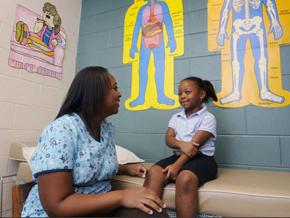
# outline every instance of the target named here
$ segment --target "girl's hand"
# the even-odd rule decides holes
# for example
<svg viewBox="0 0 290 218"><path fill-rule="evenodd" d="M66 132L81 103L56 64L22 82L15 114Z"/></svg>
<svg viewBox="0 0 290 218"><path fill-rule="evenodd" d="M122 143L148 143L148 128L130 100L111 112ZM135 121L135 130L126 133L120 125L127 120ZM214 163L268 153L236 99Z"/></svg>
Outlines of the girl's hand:
<svg viewBox="0 0 290 218"><path fill-rule="evenodd" d="M162 212L162 208L166 208L166 205L162 202L160 198L151 191L148 189L143 187L141 188L136 188L128 189L124 190L124 192L121 204L125 207L128 208L136 208L148 214L152 215L154 210L158 212Z"/></svg>
<svg viewBox="0 0 290 218"><path fill-rule="evenodd" d="M164 173L168 174L166 175L166 179L169 179L176 180L177 174L179 173L181 166L180 168L177 164L173 163L175 164L172 164L168 166L164 169L163 168L163 173Z"/></svg>
<svg viewBox="0 0 290 218"><path fill-rule="evenodd" d="M191 157L191 158L195 156L198 151L198 150L197 146L195 142L181 142L180 147L181 151L189 157Z"/></svg>
<svg viewBox="0 0 290 218"><path fill-rule="evenodd" d="M127 164L123 166L127 167L126 168L127 175L134 176L136 176L144 178L146 176L147 170L144 166L143 164Z"/></svg>

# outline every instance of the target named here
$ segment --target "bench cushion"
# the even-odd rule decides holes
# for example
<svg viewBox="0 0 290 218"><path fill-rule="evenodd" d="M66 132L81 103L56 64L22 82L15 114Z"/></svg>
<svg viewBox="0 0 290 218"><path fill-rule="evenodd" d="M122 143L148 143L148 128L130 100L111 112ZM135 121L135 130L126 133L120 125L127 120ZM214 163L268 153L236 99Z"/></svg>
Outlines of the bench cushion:
<svg viewBox="0 0 290 218"><path fill-rule="evenodd" d="M199 190L199 203L200 213L204 213L214 215L225 216L254 217L252 216L263 217L269 216L280 217L290 217L290 173L284 172L253 170L226 168L219 168L218 178L203 185ZM114 189L124 189L126 188L142 186L144 179L135 177L125 176L116 176L113 180L112 184ZM168 207L175 208L175 186L173 183L166 185L163 198Z"/></svg>

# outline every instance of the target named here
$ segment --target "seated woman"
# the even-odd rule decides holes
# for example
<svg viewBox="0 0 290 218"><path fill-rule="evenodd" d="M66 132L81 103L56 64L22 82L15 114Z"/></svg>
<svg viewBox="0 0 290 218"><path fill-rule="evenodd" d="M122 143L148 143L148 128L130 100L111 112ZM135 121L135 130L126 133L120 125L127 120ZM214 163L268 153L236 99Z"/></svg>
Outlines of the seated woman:
<svg viewBox="0 0 290 218"><path fill-rule="evenodd" d="M87 67L78 73L72 83L62 106L55 120L42 131L37 148L31 158L31 165L34 178L36 183L31 190L22 210L22 216L26 217L55 216L122 216L133 217L148 216L154 212L154 216L160 216L167 217L164 203L147 188L136 188L124 190L111 191L110 179L117 174L126 174L143 177L146 172L145 168L140 164L118 165L115 148L114 129L111 123L107 122L105 118L118 112L119 104L121 95L114 77L104 67ZM124 208L137 208L128 210Z"/></svg>

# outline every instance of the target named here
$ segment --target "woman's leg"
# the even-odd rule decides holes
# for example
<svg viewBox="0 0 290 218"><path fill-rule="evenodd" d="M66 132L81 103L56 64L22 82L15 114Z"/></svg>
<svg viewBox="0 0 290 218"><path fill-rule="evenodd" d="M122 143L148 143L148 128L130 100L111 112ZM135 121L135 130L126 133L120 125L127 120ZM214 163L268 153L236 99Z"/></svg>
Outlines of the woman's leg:
<svg viewBox="0 0 290 218"><path fill-rule="evenodd" d="M166 218L170 218L164 209L161 213L154 212L154 214L152 215L147 214L140 210L139 209L127 208L122 207L122 208L117 209L117 210L112 212L108 217L119 217L136 218L147 218L151 217L151 218L155 217Z"/></svg>
<svg viewBox="0 0 290 218"><path fill-rule="evenodd" d="M178 175L176 181L176 194L175 201L176 205L177 217L184 218L188 218L197 217L198 209L198 194L199 180L197 176L191 171L187 170L182 170Z"/></svg>

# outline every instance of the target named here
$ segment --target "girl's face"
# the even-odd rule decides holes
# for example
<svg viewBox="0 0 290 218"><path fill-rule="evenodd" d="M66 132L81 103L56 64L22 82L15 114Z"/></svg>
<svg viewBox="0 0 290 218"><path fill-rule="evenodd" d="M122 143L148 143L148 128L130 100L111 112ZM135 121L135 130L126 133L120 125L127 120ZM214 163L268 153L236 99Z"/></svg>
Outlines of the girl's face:
<svg viewBox="0 0 290 218"><path fill-rule="evenodd" d="M118 89L117 83L113 75L110 74L109 79L110 77L110 85L108 95L106 98L105 103L105 107L104 109L107 116L118 113L120 100L121 96L121 94L119 90Z"/></svg>
<svg viewBox="0 0 290 218"><path fill-rule="evenodd" d="M194 81L188 80L184 80L180 83L179 87L179 91L178 93L179 97L179 101L181 105L185 110L187 114L190 114L196 112L200 109L202 102L205 96L205 92L198 87Z"/></svg>

